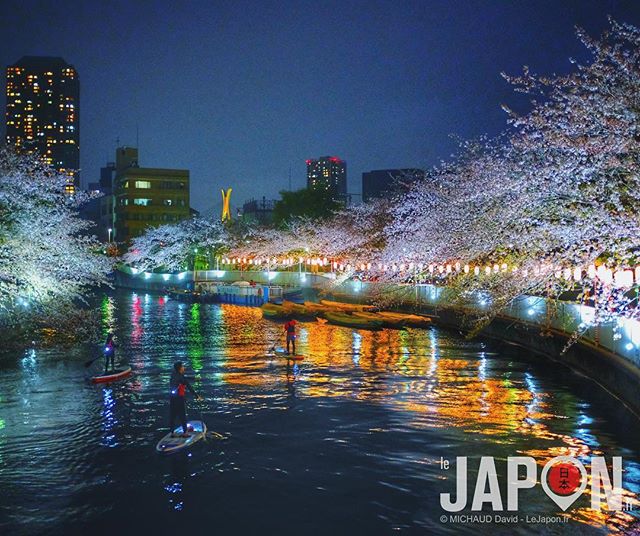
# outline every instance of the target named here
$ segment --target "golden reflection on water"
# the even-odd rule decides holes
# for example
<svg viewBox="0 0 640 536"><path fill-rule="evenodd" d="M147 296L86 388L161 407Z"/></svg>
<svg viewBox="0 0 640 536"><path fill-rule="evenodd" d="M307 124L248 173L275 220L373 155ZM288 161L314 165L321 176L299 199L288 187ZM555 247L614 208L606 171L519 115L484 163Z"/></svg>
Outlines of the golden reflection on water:
<svg viewBox="0 0 640 536"><path fill-rule="evenodd" d="M152 320L166 322L167 334L172 321L184 327L187 357L198 379L205 378L207 353L215 347L222 368L214 374L217 381L246 389L286 387L287 391L298 397L346 398L350 400L378 404L402 414L402 425L425 429L438 428L469 435L470 445L476 437L490 436L492 443L501 447L506 456L525 455L534 457L541 467L551 458L562 455L583 458L606 454L591 446L572 430L579 416L573 400L558 399L538 388L534 377L522 370L513 371L512 365L485 352L479 343L466 343L456 336L433 329L363 331L312 322L299 324L297 350L305 356L304 361L294 367L287 367L285 360L267 359L264 354L274 346L284 346L283 324L262 319L261 309L231 305L171 304L174 308L171 317L165 297L148 300L134 294L130 298L129 319L132 345L142 345L145 334L144 323L151 305L166 315ZM592 526L605 526L613 532L630 525L634 518L626 512L595 511L588 508L573 508L567 513L573 519ZM114 300L106 300L101 303L105 328L113 324ZM623 500L636 507L640 505L635 494L625 489ZM239 405L247 402L240 389L232 402Z"/></svg>
<svg viewBox="0 0 640 536"><path fill-rule="evenodd" d="M553 430L554 424L575 417L575 410L570 408L558 415L563 405L552 401L548 393L536 391L534 380L512 379L509 370L491 371L491 357L472 344L465 350L465 343L457 339L452 342L446 333L432 330L407 330L359 331L327 324L299 323L297 352L306 356L296 374L288 370L285 380L290 385L299 374L305 381L295 387L297 396L318 397L339 397L379 404L406 414L410 426L422 428L455 428L466 434L491 436L493 443L519 448L511 454L533 456L541 467L551 458L562 455L583 458L604 454L578 437ZM262 386L274 381L273 375L261 373L248 374L252 367L260 368L264 362L264 352L278 342L282 346L282 327L280 323L264 320L259 309L222 304L221 309L226 332L233 345L227 345L225 351L226 365L231 371L224 373L224 382L244 386ZM587 508L574 508L567 513L574 520L593 526L605 526L613 532L626 527L635 519L626 512L609 512L604 508L600 512ZM639 505L634 493L624 489L623 502ZM340 373L348 370L358 375ZM591 493L588 485L585 494Z"/></svg>

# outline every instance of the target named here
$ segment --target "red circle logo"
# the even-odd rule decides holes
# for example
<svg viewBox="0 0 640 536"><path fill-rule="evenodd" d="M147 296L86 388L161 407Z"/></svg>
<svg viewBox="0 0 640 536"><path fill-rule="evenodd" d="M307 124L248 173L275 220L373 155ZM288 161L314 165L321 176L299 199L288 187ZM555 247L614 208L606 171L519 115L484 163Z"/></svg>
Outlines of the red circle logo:
<svg viewBox="0 0 640 536"><path fill-rule="evenodd" d="M549 487L555 494L564 496L573 494L580 486L582 477L581 473L577 466L571 463L566 462L562 462L552 466L547 475L547 479Z"/></svg>

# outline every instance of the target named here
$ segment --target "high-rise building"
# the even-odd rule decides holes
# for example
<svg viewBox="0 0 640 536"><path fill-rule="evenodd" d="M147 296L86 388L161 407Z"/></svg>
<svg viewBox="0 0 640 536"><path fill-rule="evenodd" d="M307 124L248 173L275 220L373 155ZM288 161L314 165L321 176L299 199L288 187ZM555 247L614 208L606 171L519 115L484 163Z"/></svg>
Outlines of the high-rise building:
<svg viewBox="0 0 640 536"><path fill-rule="evenodd" d="M121 147L117 149L115 168L114 201L115 223L115 239L119 242L126 241L143 233L147 227L177 222L190 217L189 170L138 167L138 148Z"/></svg>
<svg viewBox="0 0 640 536"><path fill-rule="evenodd" d="M419 169L409 168L404 169L394 169L374 170L362 173L362 197L364 202L403 190L412 182L424 176L424 171Z"/></svg>
<svg viewBox="0 0 640 536"><path fill-rule="evenodd" d="M74 67L61 58L57 57L25 56L6 69L6 136L8 145L14 147L18 152L39 154L45 162L54 168L69 175L69 191L73 192L79 186L79 84L78 75Z"/></svg>
<svg viewBox="0 0 640 536"><path fill-rule="evenodd" d="M336 196L345 199L347 195L347 168L346 161L334 156L326 156L316 159L312 159L306 160L307 170L307 188L319 188L334 192Z"/></svg>

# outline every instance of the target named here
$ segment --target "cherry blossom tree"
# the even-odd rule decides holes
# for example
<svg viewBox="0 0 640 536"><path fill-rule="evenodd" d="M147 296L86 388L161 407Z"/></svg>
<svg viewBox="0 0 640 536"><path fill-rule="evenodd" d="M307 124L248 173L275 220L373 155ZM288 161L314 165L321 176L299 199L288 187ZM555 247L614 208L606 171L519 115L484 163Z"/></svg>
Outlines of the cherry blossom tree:
<svg viewBox="0 0 640 536"><path fill-rule="evenodd" d="M201 218L189 218L177 223L148 228L144 234L133 239L131 246L122 258L125 263L140 270L147 270L162 269L168 271L177 271L192 267L196 248L200 255L218 255L225 251L229 243L229 236L223 224L217 220Z"/></svg>
<svg viewBox="0 0 640 536"><path fill-rule="evenodd" d="M519 116L508 109L510 130L497 140L482 140L464 145L461 158L434 171L395 206L392 223L387 227L387 246L380 256L384 262L429 264L507 264L510 270L483 274L478 277L442 275L443 283L458 289L461 297L475 290L491 293L494 313L521 294L532 293L555 297L579 284L557 275L565 269L601 263L629 268L638 262L640 232L637 208L640 194L638 159L640 92L640 29L611 21L611 29L596 41L579 29L577 34L591 53L591 62L576 65L576 70L567 76L539 77L526 69L521 77L504 76L520 90L536 96L529 113ZM599 300L603 320L612 309L610 297L624 295L611 284L595 281L607 299ZM386 274L389 279L406 282L409 276L400 270ZM582 272L581 289L593 287L594 278ZM626 297L621 299L625 314L635 314L638 309L629 309Z"/></svg>
<svg viewBox="0 0 640 536"><path fill-rule="evenodd" d="M78 310L77 304L83 301L93 288L107 284L107 276L111 269L111 261L103 254L99 243L91 234L92 223L79 218L77 207L89 198L83 194L69 195L65 193L68 177L49 168L34 157L17 155L4 148L0 153L0 320L5 327L26 324L35 319L42 324L60 317L69 317L69 310Z"/></svg>

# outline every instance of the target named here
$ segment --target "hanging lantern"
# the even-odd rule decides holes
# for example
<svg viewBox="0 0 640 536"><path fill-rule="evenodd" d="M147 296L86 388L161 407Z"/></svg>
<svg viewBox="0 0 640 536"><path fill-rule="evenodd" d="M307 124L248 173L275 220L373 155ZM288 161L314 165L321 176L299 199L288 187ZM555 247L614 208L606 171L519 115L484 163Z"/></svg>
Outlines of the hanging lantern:
<svg viewBox="0 0 640 536"><path fill-rule="evenodd" d="M581 281L582 277L582 272L580 267L575 267L573 270L573 277L574 281L579 282Z"/></svg>
<svg viewBox="0 0 640 536"><path fill-rule="evenodd" d="M619 287L628 288L633 286L633 279L634 273L630 270L617 270L613 275L615 287Z"/></svg>
<svg viewBox="0 0 640 536"><path fill-rule="evenodd" d="M604 284L608 285L612 283L613 279L613 273L611 269L607 268L603 265L597 268L597 276Z"/></svg>

